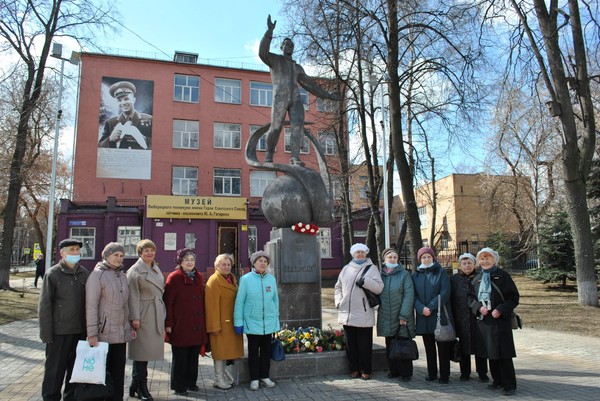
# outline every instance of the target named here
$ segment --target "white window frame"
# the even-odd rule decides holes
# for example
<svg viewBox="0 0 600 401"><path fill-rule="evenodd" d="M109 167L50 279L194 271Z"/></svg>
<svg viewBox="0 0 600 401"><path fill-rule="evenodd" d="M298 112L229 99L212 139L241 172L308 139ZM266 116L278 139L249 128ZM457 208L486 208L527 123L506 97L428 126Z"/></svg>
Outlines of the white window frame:
<svg viewBox="0 0 600 401"><path fill-rule="evenodd" d="M248 255L252 255L254 253L258 250L258 241L257 226L253 225L249 225L248 228Z"/></svg>
<svg viewBox="0 0 600 401"><path fill-rule="evenodd" d="M334 156L332 155L337 155L337 148L335 138L335 134L331 132L320 132L319 137L321 146L325 155Z"/></svg>
<svg viewBox="0 0 600 401"><path fill-rule="evenodd" d="M261 170L257 171L250 171L250 197L262 197L264 192L266 188L270 183L276 179L276 171L264 171Z"/></svg>
<svg viewBox="0 0 600 401"><path fill-rule="evenodd" d="M261 136L261 137L258 141L256 146L256 150L259 151L266 151L266 133ZM253 135L256 131L262 127L263 126L257 125L251 125L250 128L250 135Z"/></svg>
<svg viewBox="0 0 600 401"><path fill-rule="evenodd" d="M318 112L331 113L335 113L338 109L338 102L329 99L325 99L321 98L318 97L316 103L316 108Z"/></svg>
<svg viewBox="0 0 600 401"><path fill-rule="evenodd" d="M141 239L142 227L140 226L118 226L117 231L117 241L124 246L126 258L133 258L138 257L137 250L137 245Z"/></svg>
<svg viewBox="0 0 600 401"><path fill-rule="evenodd" d="M172 166L172 194L182 196L196 196L198 188L198 167Z"/></svg>
<svg viewBox="0 0 600 401"><path fill-rule="evenodd" d="M268 83L252 81L250 83L250 105L257 106L267 107L271 107L273 103L273 88L272 84Z"/></svg>
<svg viewBox="0 0 600 401"><path fill-rule="evenodd" d="M172 145L174 149L199 149L199 122L191 120L183 120L173 119L173 141Z"/></svg>
<svg viewBox="0 0 600 401"><path fill-rule="evenodd" d="M421 229L426 229L428 226L427 211L427 207L425 206L420 206L422 207L418 207L418 211L419 217L421 224Z"/></svg>
<svg viewBox="0 0 600 401"><path fill-rule="evenodd" d="M236 104L241 104L241 80L230 79L224 78L215 78L215 91L214 98L215 102L219 103Z"/></svg>
<svg viewBox="0 0 600 401"><path fill-rule="evenodd" d="M303 106L305 111L308 111L310 107L310 101L309 94L307 90L303 88L299 88L299 92Z"/></svg>
<svg viewBox="0 0 600 401"><path fill-rule="evenodd" d="M71 227L69 237L81 241L83 245L80 252L81 256L81 259L88 260L95 260L96 233L96 227Z"/></svg>
<svg viewBox="0 0 600 401"><path fill-rule="evenodd" d="M290 140L291 133L291 129L289 126L288 128L284 128L284 151L287 153L291 153ZM310 154L310 144L308 139L306 135L302 135L302 145L300 150L300 154Z"/></svg>
<svg viewBox="0 0 600 401"><path fill-rule="evenodd" d="M239 169L215 168L213 171L213 193L216 195L226 195L241 196L241 170ZM217 183L220 183L221 191L223 192L217 192Z"/></svg>
<svg viewBox="0 0 600 401"><path fill-rule="evenodd" d="M321 256L321 258L332 258L331 243L331 228L319 228L318 237L319 244Z"/></svg>
<svg viewBox="0 0 600 401"><path fill-rule="evenodd" d="M219 123L214 123L214 134L213 147L217 149L241 149L241 124Z"/></svg>
<svg viewBox="0 0 600 401"><path fill-rule="evenodd" d="M174 74L174 95L173 97L174 101L182 102L195 103L199 103L200 76L196 76L179 74Z"/></svg>

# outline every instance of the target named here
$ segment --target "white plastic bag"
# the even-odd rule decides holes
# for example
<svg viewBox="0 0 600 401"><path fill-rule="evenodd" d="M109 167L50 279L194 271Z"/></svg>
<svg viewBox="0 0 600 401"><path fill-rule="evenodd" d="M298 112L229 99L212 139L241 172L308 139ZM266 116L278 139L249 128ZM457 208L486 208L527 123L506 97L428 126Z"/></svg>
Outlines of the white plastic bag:
<svg viewBox="0 0 600 401"><path fill-rule="evenodd" d="M90 347L89 342L81 339L78 343L76 351L76 357L71 378L69 383L78 383L105 384L106 366L106 362L108 350L108 343L100 341L96 347Z"/></svg>

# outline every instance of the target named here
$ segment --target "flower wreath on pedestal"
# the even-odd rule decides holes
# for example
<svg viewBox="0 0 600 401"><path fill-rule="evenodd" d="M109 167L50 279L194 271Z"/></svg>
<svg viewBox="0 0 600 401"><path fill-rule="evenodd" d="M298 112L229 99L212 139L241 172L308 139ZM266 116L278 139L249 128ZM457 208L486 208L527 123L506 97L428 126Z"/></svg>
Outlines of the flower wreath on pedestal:
<svg viewBox="0 0 600 401"><path fill-rule="evenodd" d="M301 223L301 222L291 226L292 230L298 233L306 234L315 235L319 232L319 228L317 225L313 224L309 224Z"/></svg>

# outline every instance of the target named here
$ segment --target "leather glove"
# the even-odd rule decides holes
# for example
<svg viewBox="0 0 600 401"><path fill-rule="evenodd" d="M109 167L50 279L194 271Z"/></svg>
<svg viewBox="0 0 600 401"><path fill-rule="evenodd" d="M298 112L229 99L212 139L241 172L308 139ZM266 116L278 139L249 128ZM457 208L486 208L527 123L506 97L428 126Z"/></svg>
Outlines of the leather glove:
<svg viewBox="0 0 600 401"><path fill-rule="evenodd" d="M234 326L235 333L239 335L242 335L243 333L243 326Z"/></svg>
<svg viewBox="0 0 600 401"><path fill-rule="evenodd" d="M359 278L356 282L356 285L360 288L362 288L364 284L364 277Z"/></svg>

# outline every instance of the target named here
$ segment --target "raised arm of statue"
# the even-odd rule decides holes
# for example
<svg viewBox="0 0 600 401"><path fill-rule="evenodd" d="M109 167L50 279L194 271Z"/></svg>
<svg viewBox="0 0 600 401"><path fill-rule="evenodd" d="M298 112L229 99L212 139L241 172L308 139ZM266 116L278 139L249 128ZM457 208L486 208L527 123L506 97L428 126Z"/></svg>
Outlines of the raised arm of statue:
<svg viewBox="0 0 600 401"><path fill-rule="evenodd" d="M270 67L271 67L270 56L270 47L274 29L276 25L276 21L272 22L270 14L268 15L267 24L268 28L260 42L259 51L259 56L264 63Z"/></svg>

